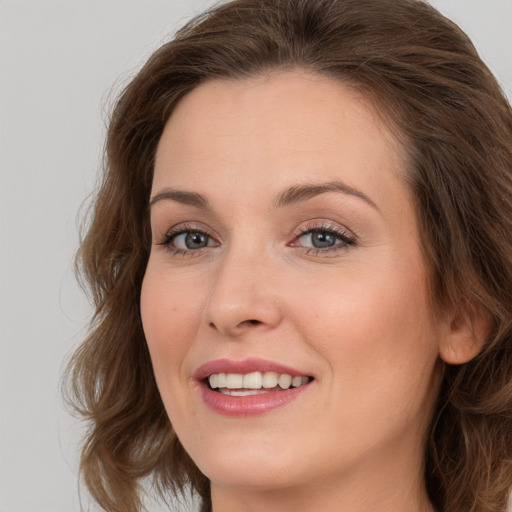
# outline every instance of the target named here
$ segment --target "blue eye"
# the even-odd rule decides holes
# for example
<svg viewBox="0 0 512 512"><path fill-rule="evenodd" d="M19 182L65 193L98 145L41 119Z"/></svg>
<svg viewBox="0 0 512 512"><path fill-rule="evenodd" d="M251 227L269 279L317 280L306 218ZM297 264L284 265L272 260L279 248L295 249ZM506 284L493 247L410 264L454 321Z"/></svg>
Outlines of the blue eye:
<svg viewBox="0 0 512 512"><path fill-rule="evenodd" d="M319 249L323 249L333 247L339 241L339 237L332 233L327 231L312 231L305 234L298 239L302 240L301 245L313 247Z"/></svg>
<svg viewBox="0 0 512 512"><path fill-rule="evenodd" d="M311 227L304 230L297 236L296 241L291 244L291 246L300 247L310 251L315 251L319 253L323 252L334 251L347 248L347 247L355 244L355 240L353 236L335 227Z"/></svg>
<svg viewBox="0 0 512 512"><path fill-rule="evenodd" d="M195 252L208 247L214 247L218 246L217 241L204 231L193 227L182 226L166 234L162 242L158 244L163 246L170 251L177 254L187 254Z"/></svg>
<svg viewBox="0 0 512 512"><path fill-rule="evenodd" d="M175 248L182 250L195 250L203 248L212 245L212 241L208 235L204 233L200 232L183 232L172 237L171 242Z"/></svg>

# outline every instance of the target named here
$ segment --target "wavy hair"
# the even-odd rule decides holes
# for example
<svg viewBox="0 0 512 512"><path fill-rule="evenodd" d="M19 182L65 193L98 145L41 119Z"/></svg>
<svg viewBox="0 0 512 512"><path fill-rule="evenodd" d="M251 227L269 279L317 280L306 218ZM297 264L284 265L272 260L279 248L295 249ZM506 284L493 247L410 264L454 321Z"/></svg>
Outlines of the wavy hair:
<svg viewBox="0 0 512 512"><path fill-rule="evenodd" d="M95 310L87 338L73 355L67 371L68 399L89 424L81 456L81 474L91 494L103 509L110 512L136 512L143 509L144 484L150 482L164 499L189 487L201 500L203 512L211 510L208 479L198 470L177 439L159 396L141 324L139 298L150 247L148 205L156 147L166 123L180 99L198 85L214 78L242 79L276 69L303 69L328 76L360 89L394 125L408 159L407 181L413 194L429 276L434 312L465 303L491 317L493 326L478 357L461 366L444 365L443 381L425 450L425 484L434 507L443 512L504 512L512 483L512 111L500 87L463 31L421 0L235 0L220 5L188 23L172 40L157 50L121 94L112 112L107 139L104 171L77 259L80 274L89 287Z"/></svg>

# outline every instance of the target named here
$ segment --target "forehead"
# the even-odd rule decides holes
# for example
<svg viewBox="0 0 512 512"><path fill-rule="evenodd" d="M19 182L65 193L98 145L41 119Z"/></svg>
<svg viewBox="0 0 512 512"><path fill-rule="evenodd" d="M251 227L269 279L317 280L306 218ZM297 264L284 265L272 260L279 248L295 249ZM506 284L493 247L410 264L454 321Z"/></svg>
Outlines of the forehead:
<svg viewBox="0 0 512 512"><path fill-rule="evenodd" d="M165 186L190 187L204 189L226 186L239 193L252 191L260 184L268 190L269 185L276 188L289 186L291 181L308 182L344 179L350 186L362 187L370 191L376 187L375 175L392 172L397 176L404 170L401 147L386 124L384 118L358 89L321 75L297 71L288 71L258 76L245 80L213 80L200 85L179 102L165 128L158 147L153 188Z"/></svg>

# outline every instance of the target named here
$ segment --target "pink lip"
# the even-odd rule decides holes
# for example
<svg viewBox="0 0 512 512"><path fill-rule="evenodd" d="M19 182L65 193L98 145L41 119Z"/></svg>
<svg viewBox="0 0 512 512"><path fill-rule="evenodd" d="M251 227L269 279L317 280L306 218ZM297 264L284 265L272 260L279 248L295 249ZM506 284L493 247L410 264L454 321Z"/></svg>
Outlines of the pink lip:
<svg viewBox="0 0 512 512"><path fill-rule="evenodd" d="M244 374L257 371L264 372L274 372L282 374L288 374L292 376L310 376L300 371L281 364L266 360L254 358L250 358L244 360L238 361L226 359L220 359L211 361L199 367L193 375L195 379L202 380L212 374L217 373L235 373Z"/></svg>
<svg viewBox="0 0 512 512"><path fill-rule="evenodd" d="M307 375L299 371L274 362L253 358L240 361L236 361L224 359L214 360L203 365L194 373L194 377L198 382L198 389L203 402L213 411L224 416L239 417L258 415L268 412L288 404L298 398L300 394L310 387L311 383L294 388L278 391L269 391L262 394L239 397L224 395L209 388L204 379L214 373L250 373L256 371L266 372L271 371L278 373L285 373L292 376Z"/></svg>

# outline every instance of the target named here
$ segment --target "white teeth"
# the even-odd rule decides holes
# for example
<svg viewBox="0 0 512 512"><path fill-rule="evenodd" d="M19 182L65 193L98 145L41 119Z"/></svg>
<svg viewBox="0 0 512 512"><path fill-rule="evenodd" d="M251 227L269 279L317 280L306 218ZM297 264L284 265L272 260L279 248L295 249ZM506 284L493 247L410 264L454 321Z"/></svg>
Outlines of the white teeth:
<svg viewBox="0 0 512 512"><path fill-rule="evenodd" d="M279 377L277 373L273 372L265 372L267 373L263 374L262 381L262 386L265 388L273 388L277 386Z"/></svg>
<svg viewBox="0 0 512 512"><path fill-rule="evenodd" d="M279 376L278 382L279 386L283 389L287 389L291 386L292 382L292 377L287 374L283 374Z"/></svg>
<svg viewBox="0 0 512 512"><path fill-rule="evenodd" d="M213 374L209 377L209 381L210 385L213 389L218 388L218 374ZM300 380L300 377L299 378Z"/></svg>
<svg viewBox="0 0 512 512"><path fill-rule="evenodd" d="M239 374L227 374L226 377L226 387L229 389L240 389L244 387L243 384L243 375Z"/></svg>
<svg viewBox="0 0 512 512"><path fill-rule="evenodd" d="M264 393L266 393L266 391L256 390L252 389L244 390L238 390L226 389L227 388L220 390L221 393L225 395L232 396L245 396L258 395Z"/></svg>
<svg viewBox="0 0 512 512"><path fill-rule="evenodd" d="M241 387L248 389L260 389L262 386L262 380L263 378L261 372L252 372L254 373L250 373L243 376L243 386Z"/></svg>
<svg viewBox="0 0 512 512"><path fill-rule="evenodd" d="M298 376L294 377L293 376L292 383L292 387L299 387L302 383L302 377ZM214 375L211 376L214 377ZM213 388L213 385L212 386Z"/></svg>
<svg viewBox="0 0 512 512"><path fill-rule="evenodd" d="M254 372L246 374L221 373L210 375L208 379L212 389L217 389L222 390L222 393L234 396L246 396L260 393L262 389L272 389L278 386L284 390L293 387L298 387L307 383L311 380L305 376L292 376L288 374L279 374L275 372Z"/></svg>

